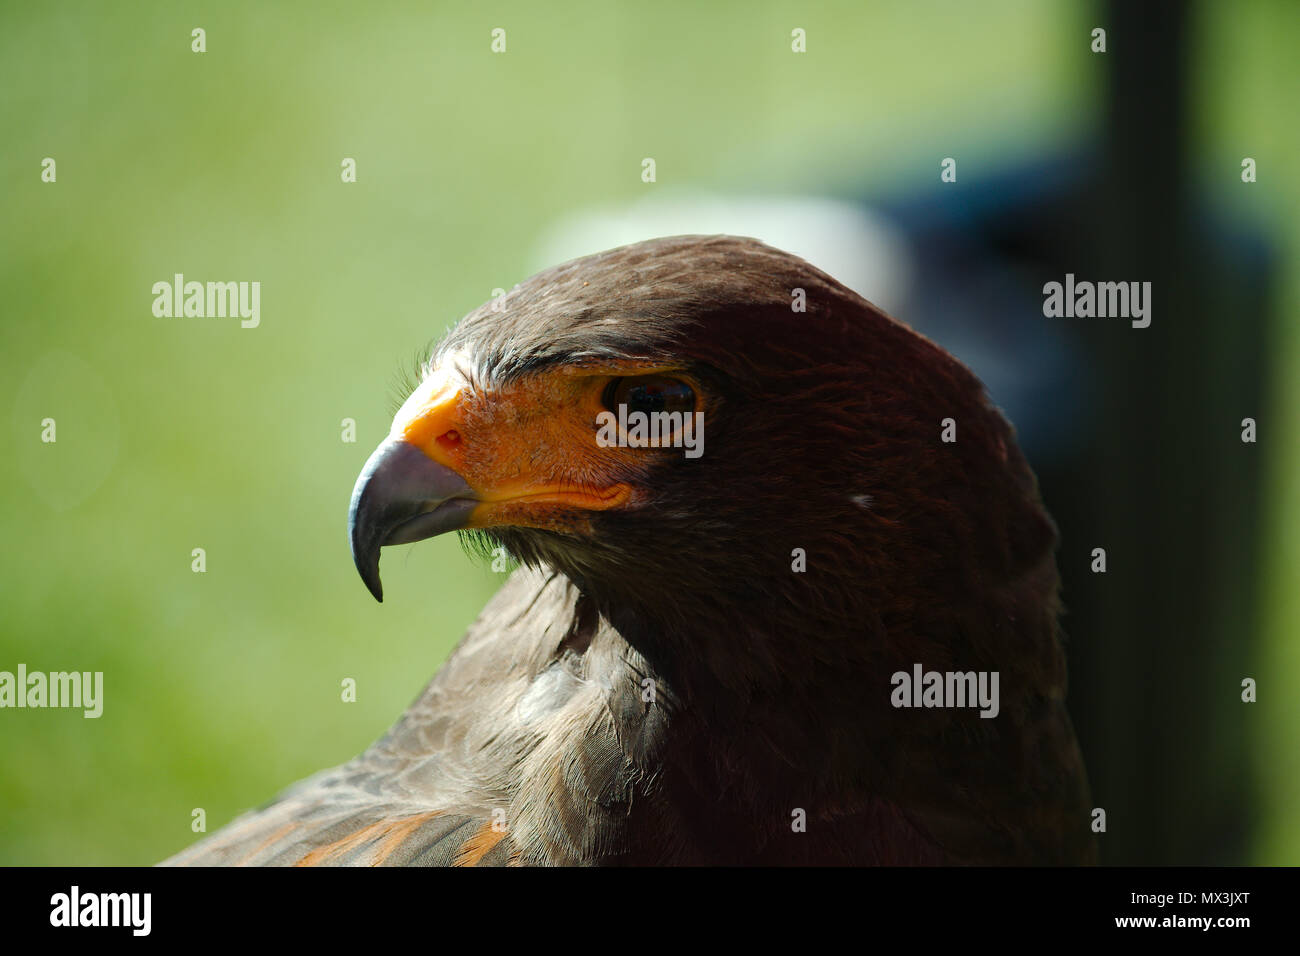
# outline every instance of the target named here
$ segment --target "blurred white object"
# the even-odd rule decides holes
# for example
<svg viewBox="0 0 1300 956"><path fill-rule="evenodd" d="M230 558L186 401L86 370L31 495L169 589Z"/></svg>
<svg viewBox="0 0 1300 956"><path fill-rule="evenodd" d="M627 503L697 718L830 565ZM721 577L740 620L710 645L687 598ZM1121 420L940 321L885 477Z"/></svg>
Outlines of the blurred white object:
<svg viewBox="0 0 1300 956"><path fill-rule="evenodd" d="M707 194L662 193L630 204L590 208L562 218L540 236L534 265L539 269L577 257L651 238L688 234L725 234L756 238L772 246L800 256L888 312L897 313L907 296L913 274L906 240L891 224L857 204L821 197L766 198Z"/></svg>

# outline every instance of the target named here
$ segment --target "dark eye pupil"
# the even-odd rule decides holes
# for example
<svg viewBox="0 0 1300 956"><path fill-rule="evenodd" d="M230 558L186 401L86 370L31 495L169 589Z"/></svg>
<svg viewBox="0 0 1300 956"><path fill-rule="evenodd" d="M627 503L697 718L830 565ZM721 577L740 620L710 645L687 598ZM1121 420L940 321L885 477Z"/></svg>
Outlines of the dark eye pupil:
<svg viewBox="0 0 1300 956"><path fill-rule="evenodd" d="M688 384L672 379L623 379L614 383L610 405L616 409L620 405L626 405L629 412L643 412L649 414L660 412L691 412L694 406L694 393Z"/></svg>

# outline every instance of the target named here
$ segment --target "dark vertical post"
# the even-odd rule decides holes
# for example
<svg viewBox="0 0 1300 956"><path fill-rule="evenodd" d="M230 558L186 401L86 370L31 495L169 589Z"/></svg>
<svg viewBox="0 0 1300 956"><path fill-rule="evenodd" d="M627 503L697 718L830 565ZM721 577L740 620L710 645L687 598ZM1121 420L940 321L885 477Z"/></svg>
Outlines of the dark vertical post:
<svg viewBox="0 0 1300 956"><path fill-rule="evenodd" d="M1152 322L1145 330L1111 318L1089 339L1096 350L1101 413L1087 472L1087 509L1065 532L1063 555L1076 713L1093 783L1094 804L1107 810L1109 831L1100 839L1104 863L1244 863L1250 787L1248 746L1250 705L1240 703L1240 680L1251 673L1257 550L1255 495L1259 485L1256 446L1240 442L1240 420L1260 413L1265 316L1259 295L1243 288L1215 250L1218 241L1192 202L1189 173L1194 170L1187 55L1195 8L1177 0L1109 0L1099 5L1096 25L1107 29L1105 126L1100 186L1089 213L1088 279L1152 282ZM1108 573L1091 574L1087 559L1093 546L1107 549Z"/></svg>

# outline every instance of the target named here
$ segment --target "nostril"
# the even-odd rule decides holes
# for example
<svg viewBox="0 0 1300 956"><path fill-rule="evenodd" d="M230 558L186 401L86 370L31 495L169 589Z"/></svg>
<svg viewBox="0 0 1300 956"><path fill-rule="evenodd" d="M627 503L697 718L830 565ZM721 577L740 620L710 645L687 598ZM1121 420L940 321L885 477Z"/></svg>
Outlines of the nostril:
<svg viewBox="0 0 1300 956"><path fill-rule="evenodd" d="M448 450L454 449L460 445L462 441L461 437L456 429L452 429L437 438L437 442L443 449Z"/></svg>

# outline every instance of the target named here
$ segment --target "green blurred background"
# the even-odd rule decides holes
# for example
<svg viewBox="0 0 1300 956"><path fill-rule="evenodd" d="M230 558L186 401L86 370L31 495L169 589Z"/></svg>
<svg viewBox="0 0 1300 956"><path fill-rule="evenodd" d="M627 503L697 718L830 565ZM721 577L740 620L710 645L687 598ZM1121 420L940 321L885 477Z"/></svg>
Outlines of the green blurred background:
<svg viewBox="0 0 1300 956"><path fill-rule="evenodd" d="M687 3L647 4L5 3L0 14L0 384L8 438L0 464L5 546L0 551L0 669L104 671L106 703L100 720L57 710L0 711L0 864L149 864L192 842L191 809L205 807L209 831L298 778L351 757L384 731L421 688L502 579L446 538L388 552L383 564L388 602L377 606L357 579L344 538L348 497L360 465L387 430L396 373L461 315L536 270L538 237L572 210L687 188L761 195L913 190L936 181L938 156L975 164L1087 137L1099 122L1102 60L1087 49L1099 10L1080 3L1001 2ZM1266 482L1257 579L1262 606L1255 657L1262 698L1250 716L1251 838L1239 862L1298 862L1300 693L1300 517L1299 372L1300 124L1295 121L1300 3L1256 1L1202 5L1192 39L1193 169L1198 185L1277 244L1282 260L1268 403L1259 413ZM261 327L245 331L235 319L155 319L150 286L179 272L193 279L261 281ZM1237 176L1242 155L1258 160L1261 182L1245 188ZM790 54L790 29L807 29L809 53ZM507 29L507 54L490 54L490 30ZM358 183L340 183L341 158L357 159ZM641 157L656 157L658 183L641 182ZM40 182L41 159L57 159L57 184ZM58 443L40 443L44 417L57 419ZM357 680L357 703L340 702L341 679ZM191 28L206 29L207 53L191 53ZM206 548L207 573L191 572L191 549ZM340 440L346 417L357 420L357 443Z"/></svg>

